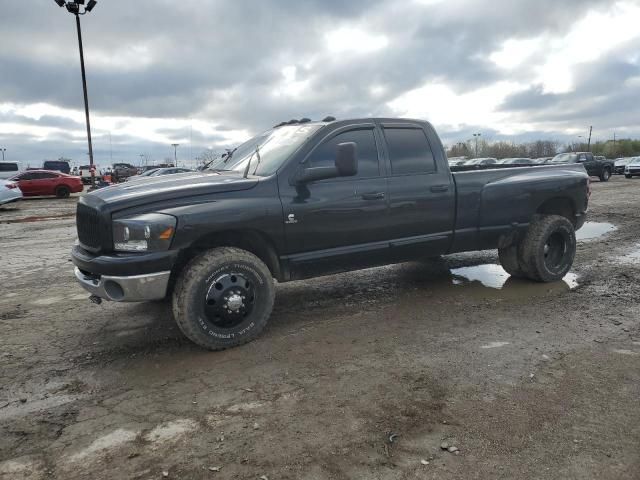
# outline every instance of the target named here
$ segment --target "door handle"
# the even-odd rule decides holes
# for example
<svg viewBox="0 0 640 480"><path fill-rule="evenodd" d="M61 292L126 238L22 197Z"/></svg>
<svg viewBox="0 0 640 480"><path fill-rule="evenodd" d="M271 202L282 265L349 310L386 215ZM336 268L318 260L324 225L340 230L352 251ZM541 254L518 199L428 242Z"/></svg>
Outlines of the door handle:
<svg viewBox="0 0 640 480"><path fill-rule="evenodd" d="M449 185L438 185L434 186L431 186L430 188L431 192L437 193L438 192L444 192L448 191L449 187Z"/></svg>
<svg viewBox="0 0 640 480"><path fill-rule="evenodd" d="M374 193L366 193L362 194L361 198L364 200L373 200L384 199L385 197L385 193L383 192L378 192Z"/></svg>

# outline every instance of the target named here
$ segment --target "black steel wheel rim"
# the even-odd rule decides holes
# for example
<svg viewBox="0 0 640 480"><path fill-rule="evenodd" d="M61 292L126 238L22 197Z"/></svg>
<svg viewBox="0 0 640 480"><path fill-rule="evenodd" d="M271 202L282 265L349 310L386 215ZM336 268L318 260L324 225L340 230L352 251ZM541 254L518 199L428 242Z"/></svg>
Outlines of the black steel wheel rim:
<svg viewBox="0 0 640 480"><path fill-rule="evenodd" d="M220 328L232 328L240 325L253 310L255 303L255 293L253 282L245 275L240 273L231 272L221 274L210 283L205 293L204 304L204 313L208 321L213 325Z"/></svg>
<svg viewBox="0 0 640 480"><path fill-rule="evenodd" d="M553 232L548 238L544 246L544 261L547 268L551 271L560 271L564 266L568 249L568 240L562 232Z"/></svg>

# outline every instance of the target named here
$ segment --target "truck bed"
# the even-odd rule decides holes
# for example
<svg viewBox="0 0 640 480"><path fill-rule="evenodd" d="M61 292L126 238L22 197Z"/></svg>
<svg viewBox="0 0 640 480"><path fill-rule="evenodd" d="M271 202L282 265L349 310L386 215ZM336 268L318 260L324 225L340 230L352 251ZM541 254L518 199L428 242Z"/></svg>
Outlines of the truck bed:
<svg viewBox="0 0 640 480"><path fill-rule="evenodd" d="M472 167L451 167L457 194L454 236L450 253L487 248L494 248L501 239L525 229L529 224L532 214L541 213L552 204L571 209L574 216L586 211L584 190L586 181L585 170L581 164L569 165L515 165ZM577 216L575 223L576 228L581 228L583 220Z"/></svg>

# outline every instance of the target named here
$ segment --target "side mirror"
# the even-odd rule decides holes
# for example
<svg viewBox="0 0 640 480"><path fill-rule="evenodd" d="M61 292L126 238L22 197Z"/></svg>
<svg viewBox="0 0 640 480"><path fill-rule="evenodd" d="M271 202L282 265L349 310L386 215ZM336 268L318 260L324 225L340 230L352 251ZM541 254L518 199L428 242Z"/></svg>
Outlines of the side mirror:
<svg viewBox="0 0 640 480"><path fill-rule="evenodd" d="M335 162L335 166L340 176L354 176L358 173L357 144L354 142L347 142L345 143L338 144L337 149L337 153Z"/></svg>
<svg viewBox="0 0 640 480"><path fill-rule="evenodd" d="M292 183L298 185L321 180L340 177L354 176L358 173L357 150L357 145L353 142L345 142L337 145L337 149L335 161L335 166L331 167L318 167L306 168L299 171L295 176Z"/></svg>

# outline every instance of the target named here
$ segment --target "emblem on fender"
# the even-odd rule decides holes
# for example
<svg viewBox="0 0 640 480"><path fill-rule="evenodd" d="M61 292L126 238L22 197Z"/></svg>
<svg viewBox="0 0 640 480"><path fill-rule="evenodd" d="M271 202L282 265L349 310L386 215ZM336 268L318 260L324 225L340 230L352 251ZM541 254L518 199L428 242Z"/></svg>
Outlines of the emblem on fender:
<svg viewBox="0 0 640 480"><path fill-rule="evenodd" d="M295 218L295 214L289 214L286 221L285 220L285 224L297 224L298 222L299 221Z"/></svg>

